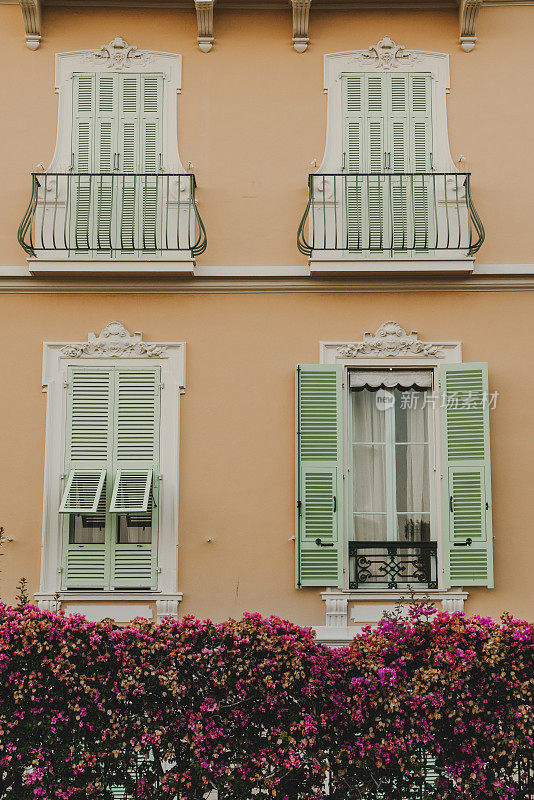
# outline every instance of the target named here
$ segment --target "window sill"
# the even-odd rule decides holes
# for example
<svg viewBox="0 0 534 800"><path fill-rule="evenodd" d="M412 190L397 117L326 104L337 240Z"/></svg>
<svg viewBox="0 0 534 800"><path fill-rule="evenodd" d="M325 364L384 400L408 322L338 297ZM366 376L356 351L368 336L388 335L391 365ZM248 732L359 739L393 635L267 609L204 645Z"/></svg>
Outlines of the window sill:
<svg viewBox="0 0 534 800"><path fill-rule="evenodd" d="M309 260L310 275L315 276L371 275L426 274L451 274L468 275L473 273L475 259L464 255L442 258L438 257L432 258L353 258L349 259L341 255L323 258L312 255Z"/></svg>
<svg viewBox="0 0 534 800"><path fill-rule="evenodd" d="M176 251L173 259L153 258L155 259L143 258L129 260L97 258L86 260L80 260L72 258L29 258L28 261L30 273L35 276L60 274L69 275L89 275L148 274L153 275L158 274L191 276L195 274L196 261L191 256L190 251Z"/></svg>
<svg viewBox="0 0 534 800"><path fill-rule="evenodd" d="M183 593L165 593L157 591L135 590L118 590L114 591L94 590L66 590L54 594L38 592L34 595L40 610L57 611L58 607L68 614L81 614L91 621L97 621L108 617L121 624L130 622L137 616L144 617L159 623L166 616L177 618L179 604L183 597ZM152 605L155 604L155 616Z"/></svg>

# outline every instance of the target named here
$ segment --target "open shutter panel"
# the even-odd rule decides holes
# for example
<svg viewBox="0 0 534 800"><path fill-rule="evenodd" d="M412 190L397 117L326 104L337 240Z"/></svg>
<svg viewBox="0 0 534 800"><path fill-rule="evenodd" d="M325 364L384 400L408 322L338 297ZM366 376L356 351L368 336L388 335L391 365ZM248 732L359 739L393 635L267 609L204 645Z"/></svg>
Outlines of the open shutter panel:
<svg viewBox="0 0 534 800"><path fill-rule="evenodd" d="M69 472L60 510L68 515L65 524L65 541L63 571L65 588L104 588L107 582L109 557L107 543L86 544L71 543L69 537L69 517L73 514L105 514L106 486L105 478L110 466L110 458L112 422L113 387L109 368L71 367L68 373L66 468Z"/></svg>
<svg viewBox="0 0 534 800"><path fill-rule="evenodd" d="M146 512L149 507L150 496L152 487L152 469L146 470L123 470L119 469L117 472L111 500L110 511L114 513L128 514L138 512Z"/></svg>
<svg viewBox="0 0 534 800"><path fill-rule="evenodd" d="M89 249L90 245L92 182L88 174L94 170L93 154L95 97L95 75L73 75L73 115L72 138L72 167L74 174L69 184L70 188L70 195L69 199L70 213L71 244L73 249L85 251ZM85 173L82 177L76 173Z"/></svg>
<svg viewBox="0 0 534 800"><path fill-rule="evenodd" d="M150 369L118 369L116 375L115 477L111 509L114 513L124 515L147 513L152 516L152 539L150 543L113 543L112 556L112 581L115 588L156 588L157 550L157 508L159 461L160 368Z"/></svg>
<svg viewBox="0 0 534 800"><path fill-rule="evenodd" d="M487 365L479 363L442 365L440 372L440 383L442 395L442 435L445 536L445 581L447 586L476 585L493 587L493 571L489 429L488 388Z"/></svg>
<svg viewBox="0 0 534 800"><path fill-rule="evenodd" d="M59 509L60 513L79 514L94 514L99 512L100 502L105 485L106 470L86 470L74 469L69 472L63 497Z"/></svg>
<svg viewBox="0 0 534 800"><path fill-rule="evenodd" d="M297 486L296 565L296 586L343 586L342 490L343 486L342 441L342 367L326 365L299 365L296 372L297 450L296 480Z"/></svg>
<svg viewBox="0 0 534 800"><path fill-rule="evenodd" d="M150 174L142 177L141 194L141 249L147 251L154 251L161 247L161 197L163 185L156 175L162 170L162 133L161 116L163 93L163 79L162 75L142 75L141 84L141 172Z"/></svg>

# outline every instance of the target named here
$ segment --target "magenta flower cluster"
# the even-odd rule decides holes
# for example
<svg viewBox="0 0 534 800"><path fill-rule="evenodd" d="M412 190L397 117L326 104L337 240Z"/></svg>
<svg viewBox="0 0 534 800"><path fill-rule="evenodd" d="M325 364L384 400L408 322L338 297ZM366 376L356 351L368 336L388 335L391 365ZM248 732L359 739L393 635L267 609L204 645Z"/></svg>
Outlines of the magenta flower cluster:
<svg viewBox="0 0 534 800"><path fill-rule="evenodd" d="M220 797L319 800L325 796L347 800L381 800L485 798L500 800L521 796L534 746L534 626L505 616L499 623L484 618L432 613L426 606L413 606L410 617L391 617L357 637L349 647L331 651L315 642L311 631L281 620L253 615L219 624L187 617L157 626L141 619L122 629L111 622L91 623L77 615L66 617L27 606L19 610L0 605L0 799L7 800L109 800L120 795L112 787L123 787L125 798L199 800L216 788Z"/></svg>

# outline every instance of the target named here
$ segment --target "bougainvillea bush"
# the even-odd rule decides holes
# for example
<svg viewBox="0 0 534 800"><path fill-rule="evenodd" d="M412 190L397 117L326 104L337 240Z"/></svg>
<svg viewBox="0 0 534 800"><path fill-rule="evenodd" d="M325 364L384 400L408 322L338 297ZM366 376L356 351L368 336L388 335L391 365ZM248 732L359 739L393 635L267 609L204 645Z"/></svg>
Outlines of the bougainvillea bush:
<svg viewBox="0 0 534 800"><path fill-rule="evenodd" d="M0 800L110 800L116 798L201 800L213 788L224 798L299 800L328 796L345 800L385 800L525 797L522 787L528 777L526 765L534 750L534 626L505 616L500 622L439 613L425 605L412 604L409 617L397 613L357 637L349 647L331 651L315 642L311 631L277 619L253 615L219 624L187 617L157 625L141 620L121 628L108 621L93 624L78 616L65 617L28 606L16 609L0 605Z"/></svg>

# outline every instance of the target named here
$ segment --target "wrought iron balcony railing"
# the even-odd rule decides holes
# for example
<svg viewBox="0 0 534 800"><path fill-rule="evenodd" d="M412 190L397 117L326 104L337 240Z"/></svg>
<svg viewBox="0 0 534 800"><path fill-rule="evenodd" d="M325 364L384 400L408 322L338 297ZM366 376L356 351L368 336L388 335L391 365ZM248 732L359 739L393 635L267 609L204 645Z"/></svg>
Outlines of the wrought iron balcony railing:
<svg viewBox="0 0 534 800"><path fill-rule="evenodd" d="M469 173L433 173L390 173L310 174L308 180L309 198L297 235L297 246L304 255L335 253L341 251L355 257L372 254L389 257L424 254L428 256L443 251L471 257L480 249L485 237L484 228L471 198Z"/></svg>
<svg viewBox="0 0 534 800"><path fill-rule="evenodd" d="M416 586L420 588L434 589L438 588L437 569L437 541L421 541L417 542L405 541L349 541L349 589L386 586L393 589L408 586Z"/></svg>
<svg viewBox="0 0 534 800"><path fill-rule="evenodd" d="M119 258L137 257L156 258L162 255L170 259L188 254L192 257L202 254L207 246L206 231L197 208L195 196L196 182L193 174L142 173L33 173L31 199L18 231L18 241L30 257L49 257L50 251L74 257L109 256Z"/></svg>

